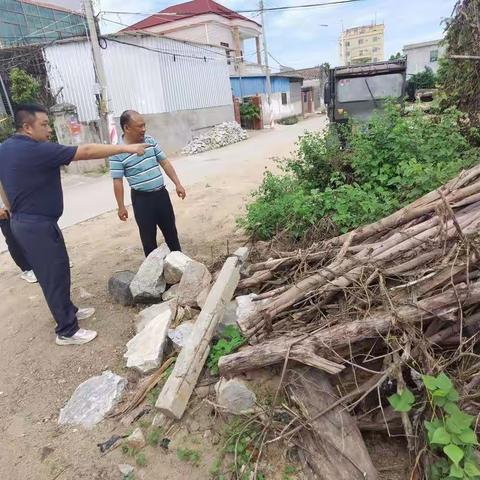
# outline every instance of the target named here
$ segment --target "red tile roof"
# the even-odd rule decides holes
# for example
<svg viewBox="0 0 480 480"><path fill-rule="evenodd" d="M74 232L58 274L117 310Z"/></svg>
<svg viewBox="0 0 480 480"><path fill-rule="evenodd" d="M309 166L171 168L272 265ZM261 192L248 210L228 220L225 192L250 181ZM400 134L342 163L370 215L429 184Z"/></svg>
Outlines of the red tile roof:
<svg viewBox="0 0 480 480"><path fill-rule="evenodd" d="M139 30L146 29L155 26L174 22L180 20L197 16L210 13L216 14L228 19L239 19L257 23L252 20L239 14L219 4L212 0L194 0L184 3L171 6L163 10L158 13L147 18L124 29L124 31Z"/></svg>

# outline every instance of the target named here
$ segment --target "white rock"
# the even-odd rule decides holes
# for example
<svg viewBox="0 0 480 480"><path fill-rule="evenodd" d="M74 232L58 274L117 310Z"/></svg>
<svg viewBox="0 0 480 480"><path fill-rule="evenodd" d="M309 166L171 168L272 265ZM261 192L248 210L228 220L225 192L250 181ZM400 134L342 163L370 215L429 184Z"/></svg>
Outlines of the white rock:
<svg viewBox="0 0 480 480"><path fill-rule="evenodd" d="M79 289L79 298L84 300L93 298L94 296L94 295L87 291L85 288L81 287Z"/></svg>
<svg viewBox="0 0 480 480"><path fill-rule="evenodd" d="M217 398L217 403L227 411L234 414L250 413L254 409L256 402L256 395L247 387L245 383L237 379L226 380L223 377L215 386Z"/></svg>
<svg viewBox="0 0 480 480"><path fill-rule="evenodd" d="M171 301L153 305L144 309L136 315L135 325L136 333L140 333L150 321L159 315L166 311L171 311L173 316L175 309L175 302L169 302Z"/></svg>
<svg viewBox="0 0 480 480"><path fill-rule="evenodd" d="M195 307L197 304L197 298L200 293L211 284L212 277L207 268L202 264L193 260L188 263L178 288L178 305Z"/></svg>
<svg viewBox="0 0 480 480"><path fill-rule="evenodd" d="M178 284L180 281L188 263L191 259L180 251L174 251L169 254L165 259L164 268L164 276L166 283L171 285Z"/></svg>
<svg viewBox="0 0 480 480"><path fill-rule="evenodd" d="M173 285L172 286L172 287L164 292L162 296L162 300L165 302L176 299L177 297L179 285L177 284Z"/></svg>
<svg viewBox="0 0 480 480"><path fill-rule="evenodd" d="M138 452L138 451L142 449L146 444L145 438L141 429L141 428L137 427L133 432L126 440L126 443L128 447Z"/></svg>
<svg viewBox="0 0 480 480"><path fill-rule="evenodd" d="M137 335L127 343L127 351L124 356L127 360L127 367L134 368L143 373L148 373L160 366L163 357L163 353L168 331L173 317L171 309L167 309L149 321Z"/></svg>
<svg viewBox="0 0 480 480"><path fill-rule="evenodd" d="M194 322L190 321L182 322L177 328L168 330L168 337L171 341L175 350L179 351L184 347L190 336L193 330Z"/></svg>
<svg viewBox="0 0 480 480"><path fill-rule="evenodd" d="M244 140L248 137L247 132L241 128L239 124L235 122L225 122L216 126L208 132L195 138L182 150L182 154L190 155L218 148Z"/></svg>
<svg viewBox="0 0 480 480"><path fill-rule="evenodd" d="M250 293L249 295L245 295L236 297L237 307L236 312L237 322L240 326L244 320L253 315L259 312L262 306L268 303L268 299L262 300L254 301L255 295Z"/></svg>
<svg viewBox="0 0 480 480"><path fill-rule="evenodd" d="M165 258L170 252L166 244L163 244L155 250L145 259L130 285L130 289L135 302L154 302L160 300L166 288L166 283L163 276L164 262Z"/></svg>
<svg viewBox="0 0 480 480"><path fill-rule="evenodd" d="M211 288L211 286L209 285L198 294L196 301L197 305L201 308L203 308Z"/></svg>
<svg viewBox="0 0 480 480"><path fill-rule="evenodd" d="M128 464L119 464L118 467L123 476L126 477L134 472L134 467Z"/></svg>
<svg viewBox="0 0 480 480"><path fill-rule="evenodd" d="M110 371L105 371L102 375L93 377L79 385L68 402L60 412L58 423L63 424L81 425L87 428L91 428L102 420L109 411L117 404L128 381Z"/></svg>

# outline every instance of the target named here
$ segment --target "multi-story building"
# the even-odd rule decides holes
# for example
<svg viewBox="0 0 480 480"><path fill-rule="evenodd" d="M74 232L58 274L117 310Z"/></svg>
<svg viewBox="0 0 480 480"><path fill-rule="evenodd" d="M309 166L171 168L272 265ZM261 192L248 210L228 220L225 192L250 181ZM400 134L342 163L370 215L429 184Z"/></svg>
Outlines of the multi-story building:
<svg viewBox="0 0 480 480"><path fill-rule="evenodd" d="M384 61L384 24L373 24L373 25L350 28L342 31L339 44L340 50L340 59L341 65L353 65Z"/></svg>
<svg viewBox="0 0 480 480"><path fill-rule="evenodd" d="M192 42L221 47L225 50L229 65L231 75L256 75L264 73L261 57L261 44L262 26L257 22L229 9L213 0L193 0L171 6L123 30L127 32L138 32L164 36ZM245 41L255 39L255 46L250 47L253 52L245 52Z"/></svg>
<svg viewBox="0 0 480 480"><path fill-rule="evenodd" d="M84 16L78 12L56 5L33 0L0 0L0 48L10 46L49 43L54 40L86 35L86 22Z"/></svg>
<svg viewBox="0 0 480 480"><path fill-rule="evenodd" d="M407 77L424 71L426 67L430 68L435 74L437 72L439 64L439 60L443 55L445 51L445 47L442 43L442 39L425 42L405 45L403 48L404 54L407 59Z"/></svg>

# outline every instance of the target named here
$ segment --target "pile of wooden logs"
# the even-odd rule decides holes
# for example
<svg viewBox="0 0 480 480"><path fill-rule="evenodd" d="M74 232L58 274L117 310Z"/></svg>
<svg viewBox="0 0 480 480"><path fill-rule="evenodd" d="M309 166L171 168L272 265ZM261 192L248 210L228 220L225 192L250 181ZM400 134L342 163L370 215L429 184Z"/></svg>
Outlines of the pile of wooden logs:
<svg viewBox="0 0 480 480"><path fill-rule="evenodd" d="M233 354L222 357L219 364L221 375L232 376L242 372L292 360L331 374L350 371L369 372L362 385L355 379L354 391L344 392L346 405L390 378L403 383L401 370L413 369L418 373L436 373L447 357L450 371L455 370L455 357L463 349L472 348L480 321L480 235L480 165L462 173L451 181L391 215L379 221L334 238L313 244L308 250L276 253L271 251L271 258L250 265L237 290L238 294L252 294L257 307L256 311L241 321L240 327L250 344ZM403 425L407 436L411 434L406 420ZM378 358L376 371L372 368L372 358Z"/></svg>

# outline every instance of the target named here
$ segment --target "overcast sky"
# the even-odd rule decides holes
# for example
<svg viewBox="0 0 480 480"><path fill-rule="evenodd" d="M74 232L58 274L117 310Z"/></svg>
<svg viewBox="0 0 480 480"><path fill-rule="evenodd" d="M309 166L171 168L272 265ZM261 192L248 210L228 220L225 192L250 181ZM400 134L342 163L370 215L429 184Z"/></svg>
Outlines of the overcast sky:
<svg viewBox="0 0 480 480"><path fill-rule="evenodd" d="M281 64L295 68L308 67L328 62L333 66L339 63L338 41L341 29L370 24L375 21L385 24L385 51L386 59L392 54L400 51L405 44L438 39L443 35L442 20L451 14L456 0L363 0L358 2L341 5L309 8L276 12L266 12L265 18L268 48L272 56ZM98 4L102 10L111 10L145 12L157 12L168 6L179 2L164 0L137 0L133 1L117 0L98 0ZM222 0L220 3L234 10L256 9L259 3L254 0ZM264 0L265 8L279 6L318 3L326 0ZM144 17L138 16L123 16L110 15L106 18L130 24ZM255 61L254 46L246 44L245 50L247 60ZM119 29L112 24L104 23L109 32ZM256 14L245 14L250 17ZM255 20L260 22L258 15ZM275 67L275 62L270 60Z"/></svg>

